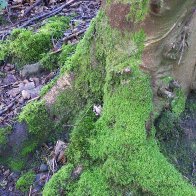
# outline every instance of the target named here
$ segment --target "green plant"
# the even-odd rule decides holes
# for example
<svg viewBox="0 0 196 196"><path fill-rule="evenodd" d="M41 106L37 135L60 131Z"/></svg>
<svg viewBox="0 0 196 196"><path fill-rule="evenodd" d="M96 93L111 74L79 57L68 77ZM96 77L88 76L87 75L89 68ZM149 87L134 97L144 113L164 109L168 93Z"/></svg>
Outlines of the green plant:
<svg viewBox="0 0 196 196"><path fill-rule="evenodd" d="M30 188L30 187L33 183L35 179L35 175L36 176L34 172L32 171L30 171L24 174L17 180L16 184L16 188L21 191L23 192L27 192Z"/></svg>
<svg viewBox="0 0 196 196"><path fill-rule="evenodd" d="M11 133L12 129L12 127L10 126L8 126L4 128L0 128L0 145L4 145L7 143L7 139L9 138L7 138L10 133Z"/></svg>

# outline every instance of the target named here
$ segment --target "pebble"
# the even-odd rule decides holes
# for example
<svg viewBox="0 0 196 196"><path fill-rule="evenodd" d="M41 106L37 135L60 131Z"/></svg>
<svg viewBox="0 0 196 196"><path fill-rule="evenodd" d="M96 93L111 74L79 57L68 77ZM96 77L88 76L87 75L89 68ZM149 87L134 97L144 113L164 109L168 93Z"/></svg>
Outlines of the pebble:
<svg viewBox="0 0 196 196"><path fill-rule="evenodd" d="M31 97L29 92L25 90L22 91L22 96L24 99L25 100L30 99L30 97Z"/></svg>

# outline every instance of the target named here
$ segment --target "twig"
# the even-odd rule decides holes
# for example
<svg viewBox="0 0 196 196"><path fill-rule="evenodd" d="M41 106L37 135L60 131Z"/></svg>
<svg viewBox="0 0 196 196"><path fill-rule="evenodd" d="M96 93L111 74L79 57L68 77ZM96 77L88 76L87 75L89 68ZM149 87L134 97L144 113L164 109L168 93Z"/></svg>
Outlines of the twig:
<svg viewBox="0 0 196 196"><path fill-rule="evenodd" d="M32 190L32 186L31 184L30 189L28 196L31 196Z"/></svg>
<svg viewBox="0 0 196 196"><path fill-rule="evenodd" d="M41 4L42 0L37 0L34 4L29 7L24 13L24 16L27 16L31 11L33 9L40 4Z"/></svg>
<svg viewBox="0 0 196 196"><path fill-rule="evenodd" d="M64 42L67 42L69 40L82 34L86 31L86 29L82 29L84 30L78 31L78 32L64 38L63 39Z"/></svg>
<svg viewBox="0 0 196 196"><path fill-rule="evenodd" d="M6 108L0 111L0 116L1 116L14 106L14 102L13 102L6 107Z"/></svg>
<svg viewBox="0 0 196 196"><path fill-rule="evenodd" d="M31 19L22 25L17 28L23 28L29 25L33 22L38 20L47 18L57 14L58 13L62 11L65 7L69 7L70 5L76 1L77 0L71 0L61 6L55 9L48 13L43 14L37 17L35 17Z"/></svg>
<svg viewBox="0 0 196 196"><path fill-rule="evenodd" d="M184 33L182 43L182 48L180 58L178 62L178 65L180 65L184 51L185 45L185 41L186 33Z"/></svg>

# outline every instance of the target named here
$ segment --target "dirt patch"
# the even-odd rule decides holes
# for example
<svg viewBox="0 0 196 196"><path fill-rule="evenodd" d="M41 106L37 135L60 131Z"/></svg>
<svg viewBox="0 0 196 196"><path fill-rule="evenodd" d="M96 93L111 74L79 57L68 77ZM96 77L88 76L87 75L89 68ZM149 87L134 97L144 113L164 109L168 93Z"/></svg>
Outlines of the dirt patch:
<svg viewBox="0 0 196 196"><path fill-rule="evenodd" d="M132 22L127 20L127 15L129 14L130 10L130 4L114 3L113 3L106 9L106 13L109 19L109 20L111 27L116 28L122 31L126 30L130 31L132 29L133 25L133 23Z"/></svg>

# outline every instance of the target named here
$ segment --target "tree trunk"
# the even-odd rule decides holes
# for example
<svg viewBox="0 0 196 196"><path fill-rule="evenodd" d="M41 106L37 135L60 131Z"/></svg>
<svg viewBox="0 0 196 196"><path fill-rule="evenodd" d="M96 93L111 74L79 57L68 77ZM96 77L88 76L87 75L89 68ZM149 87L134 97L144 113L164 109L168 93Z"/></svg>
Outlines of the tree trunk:
<svg viewBox="0 0 196 196"><path fill-rule="evenodd" d="M51 116L55 117L54 123L62 128L71 125L67 123L74 123L71 133L70 145L67 154L69 163L54 176L45 187L43 195L61 195L66 193L72 195L139 195L143 194L152 195L196 195L195 190L167 160L160 152L155 137L154 119L158 116L163 109L168 108L177 116L182 112L187 93L194 87L196 77L195 64L196 33L195 28L196 17L195 12L195 1L186 0L162 0L153 1L144 0L140 2L134 1L117 0L115 1L103 1L101 10L91 24L83 39L78 46L75 54L67 61L67 65L61 72L61 76L49 92L43 97ZM73 167L81 164L83 169L81 176L73 177L76 172ZM95 109L101 107L101 113Z"/></svg>
<svg viewBox="0 0 196 196"><path fill-rule="evenodd" d="M195 10L195 1L176 0L172 1L162 1L142 1L138 3L134 1L114 1L110 3L103 2L101 11L92 23L84 38L78 47L76 53L69 63L70 69L74 77L69 86L78 93L77 102L83 103L84 112L79 117L75 127L72 131L68 155L70 164L83 165L84 169L79 179L73 180L75 184L71 189L64 188L68 193L76 195L118 195L134 194L138 195L146 193L151 195L194 195L195 191L159 151L155 138L155 130L153 126L153 121L164 108L170 108L176 116L183 111L186 96L195 81L195 52L196 42L195 23L196 19ZM44 190L44 195L57 194L61 187L54 182L58 179L67 180L59 177L63 172L68 171L69 165L57 173L46 186ZM58 101L59 88L55 86L44 98L49 105ZM103 106L101 116L95 120L91 111L93 104ZM150 12L145 14L146 8L149 4ZM70 81L70 73L67 79L63 77L63 81Z"/></svg>

